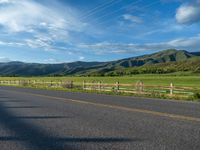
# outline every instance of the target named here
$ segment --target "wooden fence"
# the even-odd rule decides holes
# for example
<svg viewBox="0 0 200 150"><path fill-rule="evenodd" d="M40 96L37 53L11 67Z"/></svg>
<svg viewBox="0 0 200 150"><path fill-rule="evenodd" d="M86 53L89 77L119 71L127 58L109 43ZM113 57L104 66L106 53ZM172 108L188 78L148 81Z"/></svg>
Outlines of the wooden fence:
<svg viewBox="0 0 200 150"><path fill-rule="evenodd" d="M61 88L72 89L89 90L93 91L118 92L122 93L143 94L162 94L170 96L178 95L185 96L190 96L194 94L195 93L200 92L200 88L188 87L178 87L170 83L169 86L162 86L150 85L146 85L141 81L136 82L138 83L130 84L124 84L117 82L113 84L105 83L98 81L88 82L84 81L81 83L70 81L61 81L63 80L58 81L54 81L34 80L2 80L1 82L0 80L0 85L17 86L23 86L39 88L45 88L43 87L50 88Z"/></svg>
<svg viewBox="0 0 200 150"><path fill-rule="evenodd" d="M188 96L192 95L197 92L200 92L200 88L186 87L178 87L173 85L173 83L170 83L169 86L165 86L149 85L145 85L142 81L138 82L135 84L121 84L118 82L117 82L114 84L109 84L100 82L96 83L88 83L84 81L83 84L83 88L84 90L88 90L107 91L111 91L124 93L143 94L150 94L155 93L166 94L170 96L179 95Z"/></svg>

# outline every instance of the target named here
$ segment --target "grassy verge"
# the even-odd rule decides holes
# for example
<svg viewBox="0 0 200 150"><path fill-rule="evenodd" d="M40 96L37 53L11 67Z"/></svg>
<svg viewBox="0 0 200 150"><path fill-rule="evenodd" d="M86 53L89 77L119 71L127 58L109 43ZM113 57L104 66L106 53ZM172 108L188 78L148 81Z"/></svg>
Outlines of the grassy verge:
<svg viewBox="0 0 200 150"><path fill-rule="evenodd" d="M27 88L38 89L45 90L60 91L73 92L77 92L82 93L80 92L87 93L104 94L108 95L131 96L137 97L150 98L156 98L166 100L164 99L172 100L189 101L191 101L200 102L200 93L197 93L192 96L188 96L174 95L161 94L157 92L147 93L149 94L145 94L139 93L141 94L128 93L112 91L107 91L89 90L85 90L78 88L69 89L63 88L45 87L39 86L41 87L25 86L15 86L13 87Z"/></svg>
<svg viewBox="0 0 200 150"><path fill-rule="evenodd" d="M176 86L184 87L182 86L191 87L200 87L200 76L185 76L167 75L136 75L132 76L114 77L0 77L0 80L30 80L49 81L73 81L77 83L82 84L82 83L84 80L88 82L96 81L100 81L103 83L114 83L118 81L121 83L128 84L134 84L138 81L140 80L144 82L145 85L150 85L165 86L169 86L169 85L171 82Z"/></svg>
<svg viewBox="0 0 200 150"><path fill-rule="evenodd" d="M154 85L159 86L169 86L171 82L172 83L176 86L181 87L200 87L200 76L190 76L192 75L187 76L167 75L136 75L132 76L114 77L0 77L1 82L2 81L9 80L13 81L14 80L26 80L47 81L55 81L53 82L60 81L64 82L69 81L74 81L74 83L81 86L83 81L89 82L96 81L96 82L100 81L103 83L116 83L118 80L120 83L129 84L134 84L139 81L143 81L145 85L149 85L150 86ZM200 92L196 91L194 95L188 96L181 95L177 95L169 96L171 95L155 92L153 92L149 94L140 94L122 93L114 91L107 92L99 91L83 90L79 87L72 89L60 88L48 87L40 86L36 87L30 86L19 86L22 87L35 88L39 89L56 90L60 90L74 92L82 92L93 93L102 94L117 95L132 96L143 97L147 97L165 99L187 100L190 101L199 101L200 103Z"/></svg>

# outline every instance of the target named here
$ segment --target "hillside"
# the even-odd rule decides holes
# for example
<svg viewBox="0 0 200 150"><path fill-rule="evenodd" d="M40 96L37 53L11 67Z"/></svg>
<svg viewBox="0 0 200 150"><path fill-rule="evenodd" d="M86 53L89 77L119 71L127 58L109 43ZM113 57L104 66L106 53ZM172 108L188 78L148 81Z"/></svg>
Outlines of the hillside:
<svg viewBox="0 0 200 150"><path fill-rule="evenodd" d="M154 67L154 65L158 64L162 65L164 64L169 65L174 62L180 62L180 64L184 63L192 59L200 58L200 53L196 52L197 53L191 53L184 50L180 50L170 49L171 50L166 50L155 53L149 55L145 55L136 57L129 58L115 61L109 62L101 66L97 66L78 72L79 74L94 75L107 75L110 73L114 72L119 71L119 72L125 69L125 68L130 69L138 69L143 68L140 66L145 66L149 68Z"/></svg>
<svg viewBox="0 0 200 150"><path fill-rule="evenodd" d="M81 61L69 63L55 64L46 64L30 63L14 62L4 63L0 63L0 75L3 76L53 76L74 75L95 75L99 76L104 75L121 75L147 73L170 73L178 71L187 71L198 72L200 64L200 52L191 53L187 51L183 50L176 50L172 49L170 50L166 50L151 54L114 61L108 62L81 62Z"/></svg>
<svg viewBox="0 0 200 150"><path fill-rule="evenodd" d="M150 64L162 63L171 62L177 62L187 60L188 58L195 57L196 55L183 50L178 51L173 49L171 50L166 50L156 53L148 55L147 55L136 57L120 60L115 62L114 65L126 67L143 66L141 65Z"/></svg>
<svg viewBox="0 0 200 150"><path fill-rule="evenodd" d="M200 59L199 57L197 58L191 58L187 60L183 61L175 62L171 62L152 64L148 64L138 67L120 68L116 69L112 71L107 72L103 75L108 76L119 76L126 75L143 74L165 74L181 72L182 75L184 73L182 72L198 73L199 75L200 71Z"/></svg>
<svg viewBox="0 0 200 150"><path fill-rule="evenodd" d="M101 63L97 62L82 62L78 61L78 62L69 63L55 64L44 64L30 63L14 62L4 63L0 63L0 75L3 76L39 76L56 75L60 75L73 74L71 73L76 72L75 70L79 68L86 68L98 65L99 64Z"/></svg>

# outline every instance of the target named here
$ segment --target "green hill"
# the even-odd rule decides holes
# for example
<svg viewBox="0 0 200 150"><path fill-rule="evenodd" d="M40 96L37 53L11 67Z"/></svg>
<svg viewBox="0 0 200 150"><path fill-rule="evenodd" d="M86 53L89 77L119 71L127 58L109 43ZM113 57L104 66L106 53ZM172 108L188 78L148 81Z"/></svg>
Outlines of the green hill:
<svg viewBox="0 0 200 150"><path fill-rule="evenodd" d="M142 56L130 58L125 59L116 61L113 64L115 65L125 67L130 67L141 66L147 64L165 63L168 62L176 62L183 61L196 56L196 55L193 54L183 50L176 50L173 49L169 50L165 50L160 52Z"/></svg>
<svg viewBox="0 0 200 150"><path fill-rule="evenodd" d="M71 74L76 70L79 68L86 68L98 65L100 63L98 62L82 62L78 61L78 62L69 63L55 64L46 64L30 63L14 62L4 63L0 63L0 75L3 76L48 76L53 75L60 76L64 75Z"/></svg>
<svg viewBox="0 0 200 150"><path fill-rule="evenodd" d="M0 75L3 76L54 76L73 75L96 76L102 76L107 75L111 76L118 75L116 76L123 75L137 74L152 73L170 73L182 71L200 72L200 52L192 53L184 50L180 50L170 49L171 50L166 50L151 54L114 61L106 62L81 62L81 61L69 63L55 64L48 64L26 63L18 62L0 63Z"/></svg>
<svg viewBox="0 0 200 150"><path fill-rule="evenodd" d="M152 68L150 67L156 68L157 64L164 65L162 64L169 65L174 62L180 62L180 64L184 63L192 59L196 58L200 58L199 53L191 53L184 50L180 50L170 49L171 50L166 50L151 54L135 57L119 60L105 63L104 65L92 67L82 71L78 72L79 74L94 75L109 75L113 73L120 72L125 71L123 70L135 69L139 70L145 67L140 67L142 66L146 66L147 69L148 68ZM118 76L121 73L117 73Z"/></svg>

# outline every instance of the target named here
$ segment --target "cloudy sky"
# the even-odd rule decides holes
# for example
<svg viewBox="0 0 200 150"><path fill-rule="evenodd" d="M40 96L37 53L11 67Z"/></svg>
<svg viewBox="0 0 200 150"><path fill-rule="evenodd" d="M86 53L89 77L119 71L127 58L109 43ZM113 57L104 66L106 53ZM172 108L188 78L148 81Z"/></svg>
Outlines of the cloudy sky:
<svg viewBox="0 0 200 150"><path fill-rule="evenodd" d="M200 51L200 0L41 0L0 0L0 62L15 61L47 63L56 63L78 61L106 61L113 60L140 55L147 54L169 48L184 49L190 51Z"/></svg>

